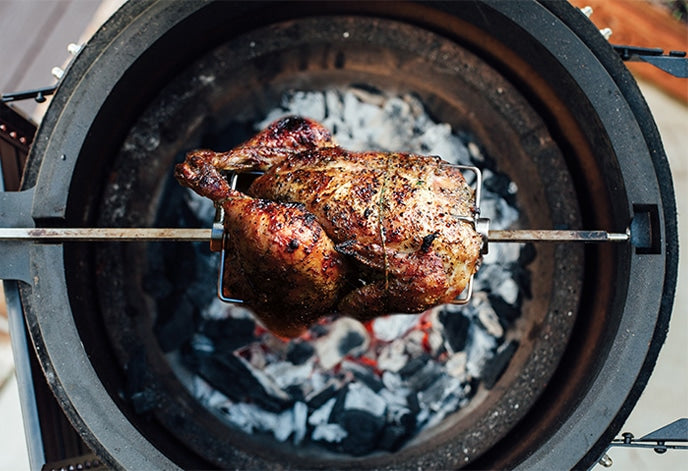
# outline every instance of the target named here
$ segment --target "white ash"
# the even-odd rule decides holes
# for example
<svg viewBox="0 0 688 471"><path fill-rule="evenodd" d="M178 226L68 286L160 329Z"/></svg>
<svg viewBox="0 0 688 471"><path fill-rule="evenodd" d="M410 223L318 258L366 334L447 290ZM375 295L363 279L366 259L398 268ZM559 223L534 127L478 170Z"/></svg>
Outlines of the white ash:
<svg viewBox="0 0 688 471"><path fill-rule="evenodd" d="M507 305L519 306L520 290L511 268L518 262L521 246L516 244L497 244L491 246L475 279L473 300L466 306L446 305L418 315L394 315L377 318L367 326L349 318L335 318L319 323L302 341L308 341L314 350L314 355L297 365L287 360L288 343L263 330L256 331L256 340L234 352L271 395L286 400L295 388L300 391L290 407L280 412L269 412L252 403L228 399L200 377L190 383L190 389L204 404L217 411L232 424L247 433L266 432L280 441L313 442L334 449L349 438L347 430L331 420L338 392L348 388L343 407L364 410L375 416L385 416L387 424L397 424L410 414L415 414L411 436L440 422L468 403L475 392L475 381L504 340L506 323L493 308L487 295L500 297ZM255 127L260 130L282 116L299 115L312 118L324 124L342 147L352 150L398 151L440 156L451 163L482 166L489 161L480 145L463 134L459 136L449 124L433 122L416 95L388 96L373 89L353 87L348 89L317 92L295 91L284 95L281 106L271 111ZM484 187L480 216L491 218L492 229L508 228L519 218L518 210L510 205L504 197ZM465 346L461 351L452 351L438 313L442 311L468 319ZM243 307L212 301L199 312L202 320L246 319L251 313ZM186 203L209 226L215 215L212 203L190 192ZM213 340L196 332L191 347L207 354L213 351ZM408 373L408 365L427 357L427 361L416 372ZM331 397L312 407L308 405L330 390L334 390ZM482 168L484 180L495 176L492 169ZM363 384L364 378L380 383L374 388ZM517 191L516 185L507 184L507 192L512 195ZM471 172L466 172L467 181L475 180ZM361 342L345 343L347 336Z"/></svg>
<svg viewBox="0 0 688 471"><path fill-rule="evenodd" d="M408 361L409 357L406 353L406 346L403 339L396 339L382 348L377 359L378 367L385 371L396 372L400 370ZM394 316L397 317L406 317L404 316Z"/></svg>
<svg viewBox="0 0 688 471"><path fill-rule="evenodd" d="M387 404L384 399L367 387L359 383L353 382L349 384L348 392L345 398L344 405L344 409L357 409L367 411L376 416L381 416L386 412Z"/></svg>
<svg viewBox="0 0 688 471"><path fill-rule="evenodd" d="M460 351L452 354L449 358L445 364L446 371L450 376L464 380L466 379L466 375L467 353L464 351Z"/></svg>
<svg viewBox="0 0 688 471"><path fill-rule="evenodd" d="M482 370L488 360L492 357L497 346L497 340L485 330L481 328L476 324L471 324L469 330L469 341L466 348L467 357L466 370L470 377L477 378L481 377Z"/></svg>
<svg viewBox="0 0 688 471"><path fill-rule="evenodd" d="M300 384L308 380L312 373L314 365L314 361L310 360L300 365L295 365L288 361L280 361L266 365L264 369L265 374L272 379L279 388L285 389L291 386Z"/></svg>
<svg viewBox="0 0 688 471"><path fill-rule="evenodd" d="M484 292L479 292L474 294L475 298L472 304L477 311L480 322L487 332L494 337L499 338L503 337L504 333L504 328L500 323L497 315ZM514 282L510 278L508 281ZM510 302L505 297L504 300ZM514 299L511 303L517 301Z"/></svg>
<svg viewBox="0 0 688 471"><path fill-rule="evenodd" d="M372 93L359 88L352 88L346 91L336 90L328 90L324 92L309 92L297 91L285 95L281 107L273 110L257 126L258 130L264 128L275 120L288 115L299 115L317 120L330 130L337 143L347 149L355 151L374 150L408 152L430 155L439 155L450 163L470 164L469 151L459 138L452 133L451 126L445 123L436 123L431 120L419 99L411 94L387 97L379 93Z"/></svg>
<svg viewBox="0 0 688 471"><path fill-rule="evenodd" d="M401 337L416 326L419 315L407 315L405 316L384 316L376 318L373 324L373 333L378 340L387 341L392 341Z"/></svg>
<svg viewBox="0 0 688 471"><path fill-rule="evenodd" d="M363 324L356 320L348 317L344 317L335 320L329 333L314 342L314 346L318 355L320 364L324 369L328 370L340 363L343 358L348 355L356 356L361 353L367 350L370 342L369 335ZM343 350L342 346L347 336L352 335L359 335L362 341L359 345L354 345L349 349Z"/></svg>
<svg viewBox="0 0 688 471"><path fill-rule="evenodd" d="M333 397L327 401L324 405L317 409L312 412L308 419L308 423L313 426L324 424L328 421L333 408L336 402L336 398Z"/></svg>
<svg viewBox="0 0 688 471"><path fill-rule="evenodd" d="M348 432L338 424L334 423L326 423L324 424L318 424L314 429L312 433L312 438L315 442L322 441L329 443L338 443L348 436Z"/></svg>

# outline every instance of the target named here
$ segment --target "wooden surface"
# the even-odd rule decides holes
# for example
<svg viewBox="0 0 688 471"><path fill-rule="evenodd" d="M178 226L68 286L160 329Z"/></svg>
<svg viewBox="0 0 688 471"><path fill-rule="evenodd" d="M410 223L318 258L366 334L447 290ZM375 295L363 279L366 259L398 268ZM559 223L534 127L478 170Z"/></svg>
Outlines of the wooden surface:
<svg viewBox="0 0 688 471"><path fill-rule="evenodd" d="M590 20L600 29L609 28L613 31L608 41L613 44L664 49L665 53L672 50L688 51L688 26L673 17L667 8L647 0L569 0L572 4L580 8L590 6L593 10ZM639 78L651 82L670 95L688 105L688 79L674 77L647 63L634 63L626 62L630 71Z"/></svg>
<svg viewBox="0 0 688 471"><path fill-rule="evenodd" d="M55 85L56 80L51 74L52 67L64 65L69 56L67 45L73 42L78 42L84 28L90 22L99 6L100 1L82 0L0 0L0 94ZM31 116L38 105L30 99L17 104L18 108Z"/></svg>

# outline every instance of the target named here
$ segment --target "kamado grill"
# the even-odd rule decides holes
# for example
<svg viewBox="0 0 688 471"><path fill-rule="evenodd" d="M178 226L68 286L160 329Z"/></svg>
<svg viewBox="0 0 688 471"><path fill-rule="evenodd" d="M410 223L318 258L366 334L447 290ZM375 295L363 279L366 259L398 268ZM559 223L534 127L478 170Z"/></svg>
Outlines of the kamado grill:
<svg viewBox="0 0 688 471"><path fill-rule="evenodd" d="M20 307L44 377L76 434L63 426L62 441L43 455L49 463L72 463L88 446L107 467L130 469L174 468L340 468L344 469L557 468L589 467L601 456L632 409L648 379L667 330L677 275L676 215L671 176L656 127L639 90L618 55L581 12L562 2L300 3L130 1L101 28L69 65L32 144L19 191L0 193L3 259L1 278L17 281L18 291L7 285L9 302ZM304 113L324 122L343 146L436 153L462 167L477 190L480 212L467 216L485 238L486 262L457 303L414 316L391 316L363 326L338 318L325 319L300 338L289 342L270 336L235 304L216 301L217 270L227 266L212 249L222 249L223 230L212 205L193 198L172 179L172 169L189 150L202 147L226 150L248 138L273 117ZM232 178L237 188L245 187L253 176ZM51 420L39 405L43 430Z"/></svg>

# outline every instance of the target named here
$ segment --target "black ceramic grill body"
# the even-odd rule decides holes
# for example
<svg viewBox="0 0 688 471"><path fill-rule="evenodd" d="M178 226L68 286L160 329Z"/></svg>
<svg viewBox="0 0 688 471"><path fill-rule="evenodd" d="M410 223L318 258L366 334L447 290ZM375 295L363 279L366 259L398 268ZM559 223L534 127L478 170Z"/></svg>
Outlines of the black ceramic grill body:
<svg viewBox="0 0 688 471"><path fill-rule="evenodd" d="M230 467L343 468L456 468L460 467L545 469L591 466L621 426L648 380L668 327L677 273L677 239L674 195L668 165L655 124L634 80L607 42L581 12L563 2L364 2L305 3L128 1L93 37L68 67L31 148L23 185L34 190L31 215L37 226L91 226L101 221L108 184L130 170L134 188L152 191L129 195L122 204L131 212L128 222L146 224L161 203L159 179L165 178L175 153L198 140L204 126L216 126L228 112L257 117L289 87L320 88L358 81L419 94L434 116L477 133L497 160L524 189L522 200L524 225L572 225L622 232L636 221L638 231L652 232L640 248L629 244L576 247L541 247L533 269L543 288L534 295L523 331L527 346L519 350L497 385L474 406L396 452L358 458L324 455L243 435L226 427L174 384L176 380L165 368L162 354L141 340L149 318L137 317L146 304L136 289L136 249L113 244L100 248L82 244L32 244L28 249L31 284L21 283L21 296L30 335L50 387L77 431L109 467L125 469ZM139 415L123 397L129 333L146 347L142 356L165 414ZM170 112L160 124L160 136L170 149L152 152L151 161L122 164L122 143L154 108ZM230 61L221 68L224 93L198 93L205 99L166 103L164 94L185 81L190 69L209 62L214 56ZM112 333L108 303L132 315L120 334ZM240 49L255 42L257 50Z"/></svg>

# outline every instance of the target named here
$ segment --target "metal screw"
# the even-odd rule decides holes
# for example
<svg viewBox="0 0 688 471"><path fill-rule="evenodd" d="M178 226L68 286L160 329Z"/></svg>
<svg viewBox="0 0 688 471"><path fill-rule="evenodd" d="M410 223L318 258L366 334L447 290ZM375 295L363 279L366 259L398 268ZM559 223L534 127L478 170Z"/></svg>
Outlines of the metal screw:
<svg viewBox="0 0 688 471"><path fill-rule="evenodd" d="M609 40L613 32L612 32L611 28L602 28L604 29L600 29L600 32L605 39Z"/></svg>
<svg viewBox="0 0 688 471"><path fill-rule="evenodd" d="M584 6L584 7L579 10L585 15L585 16L589 18L592 14L593 12L593 8L590 6Z"/></svg>
<svg viewBox="0 0 688 471"><path fill-rule="evenodd" d="M666 452L667 450L666 446L664 441L658 441L657 444L658 446L654 448L654 451L658 454L662 454Z"/></svg>
<svg viewBox="0 0 688 471"><path fill-rule="evenodd" d="M624 439L624 444L630 444L634 436L632 433L628 432L625 432L621 434Z"/></svg>
<svg viewBox="0 0 688 471"><path fill-rule="evenodd" d="M613 460L606 453L602 455L598 461L598 463L604 467L611 467L613 464Z"/></svg>
<svg viewBox="0 0 688 471"><path fill-rule="evenodd" d="M84 46L75 43L71 43L67 45L67 50L70 54L75 55L76 55L80 52L83 47Z"/></svg>
<svg viewBox="0 0 688 471"><path fill-rule="evenodd" d="M52 68L51 73L56 79L60 80L64 74L64 70L61 68L56 66Z"/></svg>

